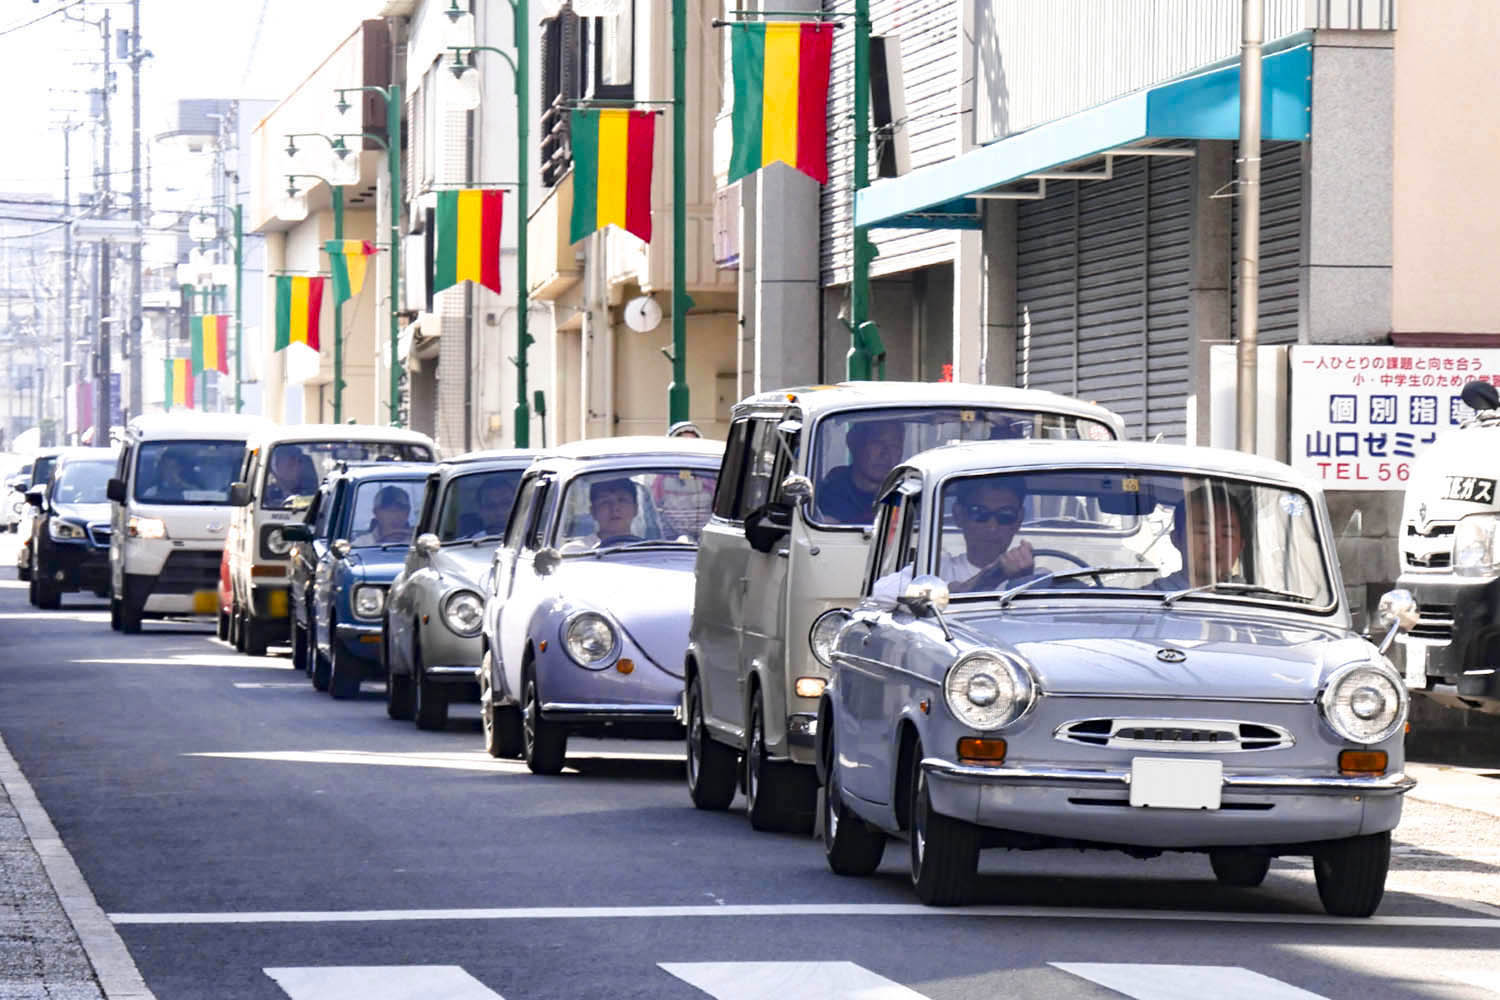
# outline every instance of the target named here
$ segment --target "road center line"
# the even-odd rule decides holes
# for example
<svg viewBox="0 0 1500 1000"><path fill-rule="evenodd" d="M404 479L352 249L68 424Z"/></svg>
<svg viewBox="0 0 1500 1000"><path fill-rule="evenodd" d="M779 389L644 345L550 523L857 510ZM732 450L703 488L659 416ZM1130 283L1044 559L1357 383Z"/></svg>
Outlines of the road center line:
<svg viewBox="0 0 1500 1000"><path fill-rule="evenodd" d="M590 920L629 918L772 917L795 916L847 917L969 917L1011 919L1097 920L1322 925L1362 928L1442 928L1500 931L1500 919L1452 916L1379 916L1366 919L1342 918L1313 913L1280 913L1009 906L931 907L916 904L848 903L806 903L802 904L767 904L612 907L606 906L380 910L115 913L109 915L116 925L186 925L301 923L374 923L431 921Z"/></svg>

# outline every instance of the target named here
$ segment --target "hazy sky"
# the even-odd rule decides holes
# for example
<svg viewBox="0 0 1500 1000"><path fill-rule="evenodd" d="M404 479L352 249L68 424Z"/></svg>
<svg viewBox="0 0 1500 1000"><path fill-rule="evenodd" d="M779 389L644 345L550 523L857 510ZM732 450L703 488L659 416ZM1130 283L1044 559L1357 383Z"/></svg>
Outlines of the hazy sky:
<svg viewBox="0 0 1500 1000"><path fill-rule="evenodd" d="M381 0L141 0L141 45L154 55L143 64L143 136L146 141L175 124L175 101L185 98L232 97L280 99L309 74L363 18L378 13ZM61 192L63 144L58 124L71 114L75 119L88 114L88 90L99 85L102 44L98 27L65 20L69 13L97 21L108 10L112 29L130 26L129 0L0 0L0 117L5 137L0 146L0 191ZM130 102L129 66L119 66L112 109L115 120L114 170L127 169L116 181L116 190L128 190ZM86 129L77 132L73 149L75 191L87 182L92 147ZM69 9L31 26L20 27L39 15L65 7Z"/></svg>

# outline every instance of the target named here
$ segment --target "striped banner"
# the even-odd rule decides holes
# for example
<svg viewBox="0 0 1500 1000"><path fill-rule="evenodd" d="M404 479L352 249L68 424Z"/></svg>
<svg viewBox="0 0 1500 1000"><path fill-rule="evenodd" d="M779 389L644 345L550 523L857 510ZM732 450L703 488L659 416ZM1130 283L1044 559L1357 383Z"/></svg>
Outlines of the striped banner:
<svg viewBox="0 0 1500 1000"><path fill-rule="evenodd" d="M319 326L326 278L288 275L276 276L276 335L275 350L282 350L294 343L304 344L315 350L320 349Z"/></svg>
<svg viewBox="0 0 1500 1000"><path fill-rule="evenodd" d="M500 254L503 191L487 189L466 189L439 192L435 219L436 237L434 264L433 293L438 292L464 281L472 281L497 293L501 291Z"/></svg>
<svg viewBox="0 0 1500 1000"><path fill-rule="evenodd" d="M210 369L228 375L227 350L229 315L192 316L191 323L191 351L192 370L195 375Z"/></svg>
<svg viewBox="0 0 1500 1000"><path fill-rule="evenodd" d="M361 293L367 269L367 258L375 253L376 249L368 240L329 240L324 247L330 258L335 307Z"/></svg>
<svg viewBox="0 0 1500 1000"><path fill-rule="evenodd" d="M651 239L651 187L653 164L655 115L644 111L575 109L571 113L571 137L574 163L573 198L569 240L575 243L597 230L613 224L647 242Z"/></svg>
<svg viewBox="0 0 1500 1000"><path fill-rule="evenodd" d="M194 408L195 382L191 366L190 359L169 359L164 360L165 368L163 406L168 411L175 407Z"/></svg>
<svg viewBox="0 0 1500 1000"><path fill-rule="evenodd" d="M826 115L834 27L830 24L779 21L730 25L734 101L732 118L733 134L729 181L734 182L773 162L783 162L821 183L827 182Z"/></svg>

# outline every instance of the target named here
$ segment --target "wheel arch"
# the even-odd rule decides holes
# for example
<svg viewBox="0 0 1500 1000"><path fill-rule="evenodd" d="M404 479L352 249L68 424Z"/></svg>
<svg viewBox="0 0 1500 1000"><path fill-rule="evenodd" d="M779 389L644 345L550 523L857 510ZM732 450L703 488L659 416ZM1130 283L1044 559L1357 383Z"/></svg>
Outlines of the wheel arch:
<svg viewBox="0 0 1500 1000"><path fill-rule="evenodd" d="M910 828L910 804L912 792L912 775L916 752L920 737L915 722L909 718L903 718L898 725L896 767L892 776L893 786L892 806L899 829L906 830Z"/></svg>

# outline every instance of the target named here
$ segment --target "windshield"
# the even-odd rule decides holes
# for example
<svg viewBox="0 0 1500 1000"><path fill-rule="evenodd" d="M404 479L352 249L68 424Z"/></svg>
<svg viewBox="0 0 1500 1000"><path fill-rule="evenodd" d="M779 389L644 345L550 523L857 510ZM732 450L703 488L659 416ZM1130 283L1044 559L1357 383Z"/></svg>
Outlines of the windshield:
<svg viewBox="0 0 1500 1000"><path fill-rule="evenodd" d="M504 534L523 469L491 471L466 475L450 480L444 494L435 530L440 540L446 542L487 538L497 539Z"/></svg>
<svg viewBox="0 0 1500 1000"><path fill-rule="evenodd" d="M84 461L66 462L62 467L54 484L51 498L54 503L72 504L107 503L106 486L114 471L114 461Z"/></svg>
<svg viewBox="0 0 1500 1000"><path fill-rule="evenodd" d="M394 480L372 480L358 482L354 496L352 511L347 523L350 543L353 547L408 544L412 538L414 515L425 487L425 480L410 479Z"/></svg>
<svg viewBox="0 0 1500 1000"><path fill-rule="evenodd" d="M1213 476L1129 470L1080 470L964 477L948 481L941 492L941 532L935 562L925 570L945 579L954 593L999 592L1030 583L1025 593L1038 596L1057 589L1148 592L1163 596L1273 600L1326 608L1333 602L1312 499L1300 491Z"/></svg>
<svg viewBox="0 0 1500 1000"><path fill-rule="evenodd" d="M571 480L564 495L554 543L564 554L618 545L645 542L679 542L695 545L710 514L717 474L715 470L670 465L643 469L614 469L577 476Z"/></svg>
<svg viewBox="0 0 1500 1000"><path fill-rule="evenodd" d="M134 496L136 501L155 504L188 505L227 505L230 485L236 480L245 452L244 441L216 440L192 441L174 440L144 443L140 446L136 462Z"/></svg>
<svg viewBox="0 0 1500 1000"><path fill-rule="evenodd" d="M262 497L262 507L273 509L293 508L295 498L310 499L327 473L339 462L390 461L430 461L432 457L429 447L419 444L359 441L288 442L274 446L269 456Z"/></svg>
<svg viewBox="0 0 1500 1000"><path fill-rule="evenodd" d="M37 458L31 470L30 485L46 483L56 462L55 456Z"/></svg>
<svg viewBox="0 0 1500 1000"><path fill-rule="evenodd" d="M953 442L1013 439L1066 439L1113 440L1113 431L1105 424L1068 415L991 408L911 407L847 412L826 417L818 425L810 478L815 484L813 504L814 520L829 525L868 525L873 522L875 493L893 467L918 452Z"/></svg>

